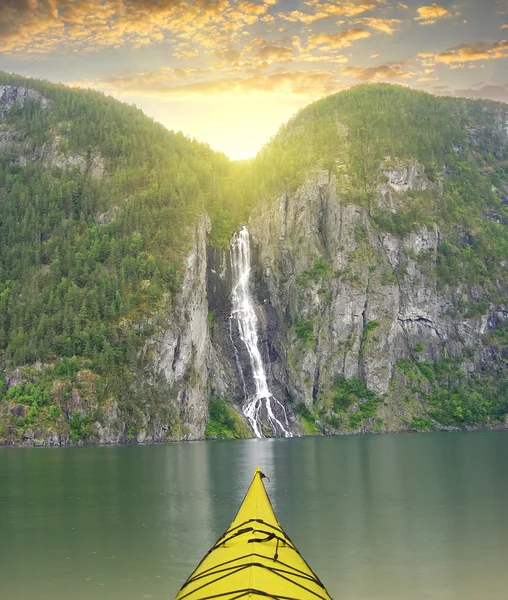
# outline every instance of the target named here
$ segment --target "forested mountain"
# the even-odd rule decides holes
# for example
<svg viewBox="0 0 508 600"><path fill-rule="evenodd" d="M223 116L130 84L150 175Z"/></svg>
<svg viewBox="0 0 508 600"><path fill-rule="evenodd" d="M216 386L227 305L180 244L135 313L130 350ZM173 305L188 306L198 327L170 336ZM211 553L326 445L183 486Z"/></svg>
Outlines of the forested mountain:
<svg viewBox="0 0 508 600"><path fill-rule="evenodd" d="M380 230L403 236L420 226L437 224L446 230L447 244L441 247L438 273L441 283L467 280L487 287L492 299L506 303L508 291L507 270L500 259L507 256L506 225L507 221L508 135L507 106L500 103L438 97L397 86L359 86L348 92L330 96L304 109L288 123L258 157L259 170L267 173L267 192L295 188L302 183L308 172L307 165L320 166L334 174L342 197L366 208ZM423 166L428 184L410 194L397 210L387 209L377 201L377 187L385 181L387 171L416 161ZM474 233L474 244L465 244L461 241L465 230ZM439 187L439 194L430 193L434 184Z"/></svg>
<svg viewBox="0 0 508 600"><path fill-rule="evenodd" d="M436 97L399 86L368 85L327 97L304 109L291 120L257 158L258 170L264 174L262 197L269 199L253 220L253 230L265 251L259 259L272 268L269 285L279 312L286 313L290 395L301 399L302 415L326 431L420 429L506 423L508 400L506 316L508 303L508 106L500 103Z"/></svg>
<svg viewBox="0 0 508 600"><path fill-rule="evenodd" d="M251 162L237 163L150 120L137 109L100 94L0 73L0 374L0 443L56 444L200 438L207 434L248 434L238 412L242 397L228 330L230 283L228 241L239 225L248 221L255 249L255 289L264 331L263 354L273 389L285 404L298 432L375 431L504 424L508 410L507 341L508 106L496 103L437 97L396 86L363 86L322 99L298 113Z"/></svg>
<svg viewBox="0 0 508 600"><path fill-rule="evenodd" d="M61 412L53 405L54 379L73 377L84 366L97 389L107 387L122 398L128 388L128 371L137 360L137 352L152 328L151 317L171 302L171 295L180 287L183 261L192 244L192 228L198 216L206 211L218 225L214 228L218 235L236 213L231 194L221 193L235 169L224 156L211 151L208 147L171 132L145 116L141 111L95 92L78 90L0 73L1 110L0 131L0 346L5 367L43 366L25 382L15 386L3 384L1 395L31 409L17 409L16 426L21 429L36 422L40 415L58 421ZM0 439L5 433L5 419L0 428Z"/></svg>

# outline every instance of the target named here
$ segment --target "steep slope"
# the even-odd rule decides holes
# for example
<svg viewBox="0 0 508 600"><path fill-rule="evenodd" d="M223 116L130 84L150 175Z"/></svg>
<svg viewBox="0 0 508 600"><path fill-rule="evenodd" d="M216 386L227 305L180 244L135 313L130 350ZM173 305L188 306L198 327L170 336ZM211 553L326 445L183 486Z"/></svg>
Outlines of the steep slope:
<svg viewBox="0 0 508 600"><path fill-rule="evenodd" d="M130 439L159 439L202 436L208 415L206 387L208 372L204 365L207 344L206 259L205 245L210 224L206 211L217 224L216 234L234 211L230 196L223 203L217 181L227 178L232 167L226 158L153 122L136 109L95 92L72 89L0 73L0 354L5 373L0 386L0 440L10 443L64 443L86 440L109 442ZM196 382L188 383L191 371L199 372Z"/></svg>
<svg viewBox="0 0 508 600"><path fill-rule="evenodd" d="M241 413L254 380L238 327L232 325L231 238L241 225L248 224L251 260L249 278L258 331L258 345L269 391L292 434L387 431L508 425L507 319L508 313L508 106L497 103L437 97L393 85L362 86L325 98L298 113L252 162L236 163L151 121L136 109L96 93L0 74L0 374L0 443L43 444L140 442L250 435ZM258 423L264 435L279 434L261 414Z"/></svg>
<svg viewBox="0 0 508 600"><path fill-rule="evenodd" d="M256 160L265 200L252 214L248 225L260 251L257 268L261 303L276 311L278 327L271 343L280 359L271 366L279 386L300 411L303 425L310 431L381 431L506 424L508 408L507 332L508 300L508 105L437 97L396 86L378 85L360 87L326 98L303 110L283 128Z"/></svg>

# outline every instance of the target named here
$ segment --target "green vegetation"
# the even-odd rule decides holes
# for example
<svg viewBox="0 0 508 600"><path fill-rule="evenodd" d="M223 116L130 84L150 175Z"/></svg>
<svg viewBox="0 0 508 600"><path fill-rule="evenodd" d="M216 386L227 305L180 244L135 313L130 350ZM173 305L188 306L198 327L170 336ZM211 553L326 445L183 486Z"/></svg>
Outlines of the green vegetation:
<svg viewBox="0 0 508 600"><path fill-rule="evenodd" d="M309 320L302 320L296 319L294 325L296 334L298 339L306 343L312 343L313 339L313 322Z"/></svg>
<svg viewBox="0 0 508 600"><path fill-rule="evenodd" d="M417 432L424 431L428 431L435 430L436 426L434 422L427 418L421 417L413 417L413 418L410 424L410 429Z"/></svg>
<svg viewBox="0 0 508 600"><path fill-rule="evenodd" d="M415 197L411 197L410 206L403 208L397 213L383 209L378 209L371 216L372 221L381 231L389 233L397 237L402 238L424 225L432 226L433 218L429 214L428 207L429 203L433 203L432 196L426 193L424 202L418 203Z"/></svg>
<svg viewBox="0 0 508 600"><path fill-rule="evenodd" d="M378 321L372 320L374 321L368 321L363 329L361 342L360 349L360 355L362 356L364 355L369 338L370 333L380 326Z"/></svg>
<svg viewBox="0 0 508 600"><path fill-rule="evenodd" d="M317 282L322 280L333 276L333 272L331 268L323 259L319 258L320 259L316 259L312 269L306 270L304 271L297 277L296 282L299 286L303 287L307 287L310 282Z"/></svg>
<svg viewBox="0 0 508 600"><path fill-rule="evenodd" d="M366 185L379 175L379 165L389 156L405 159L416 159L426 165L428 175L436 179L448 154L452 152L453 144L466 144L463 122L467 115L456 100L439 98L402 87L386 85L371 85L357 87L347 91L327 97L303 109L285 125L258 158L266 169L267 184L276 187L281 185L296 187L308 173L308 168L319 164L335 173L342 183L348 176L353 178L345 188L357 200L362 199L367 200ZM455 106L459 106L459 115L454 115Z"/></svg>
<svg viewBox="0 0 508 600"><path fill-rule="evenodd" d="M330 390L333 403L333 407L336 412L343 412L350 408L354 404L375 399L375 394L365 386L365 383L359 379L347 379L342 375L335 378Z"/></svg>
<svg viewBox="0 0 508 600"><path fill-rule="evenodd" d="M359 405L358 410L350 415L349 419L348 424L352 429L356 429L363 425L366 420L371 419L376 416L379 404L377 399L373 398L364 402Z"/></svg>
<svg viewBox="0 0 508 600"><path fill-rule="evenodd" d="M312 269L311 276L315 278L321 278L330 275L332 271L331 267L322 259L317 259L314 264L313 271Z"/></svg>
<svg viewBox="0 0 508 600"><path fill-rule="evenodd" d="M276 198L280 192L294 190L319 167L328 169L336 176L338 192L344 201L363 205L368 209L372 225L380 231L403 237L423 226L439 226L441 235L437 268L433 268L440 286L456 285L464 281L482 287L487 298L495 302L507 302L508 272L501 263L508 258L508 239L506 232L508 208L499 198L508 181L508 143L498 123L503 122L503 105L493 102L438 97L399 86L381 84L361 86L325 98L303 109L285 125L255 160L255 168L261 173L264 196ZM430 184L427 190L406 192L397 199L401 206L395 213L382 207L375 201L378 186L387 180L382 171L403 170L415 160L423 165ZM383 275L386 284L396 282L396 275L388 272ZM298 278L303 287L311 275L306 272ZM487 218L492 212L501 216L501 221ZM359 243L365 237L359 230L355 235Z"/></svg>
<svg viewBox="0 0 508 600"><path fill-rule="evenodd" d="M69 440L73 442L86 439L89 437L90 433L89 426L94 421L93 415L86 415L79 411L73 411L69 422L70 428L70 435Z"/></svg>
<svg viewBox="0 0 508 600"><path fill-rule="evenodd" d="M379 399L375 393L367 388L362 380L353 378L348 380L342 375L335 378L330 390L334 411L338 413L344 413L353 406L357 405L359 410L349 415L349 426L353 428L358 428L365 420L376 416Z"/></svg>
<svg viewBox="0 0 508 600"><path fill-rule="evenodd" d="M504 320L503 322L499 324L496 328L491 330L484 335L484 342L492 346L497 347L500 349L504 349L508 348L508 320Z"/></svg>
<svg viewBox="0 0 508 600"><path fill-rule="evenodd" d="M236 438L251 437L251 432L249 428L238 413L228 405L228 404L223 398L211 397L209 405L209 420L205 429L205 438L209 439Z"/></svg>
<svg viewBox="0 0 508 600"><path fill-rule="evenodd" d="M321 429L316 422L317 418L314 412L310 409L303 403L297 403L294 407L299 417L300 423L305 434L306 435L318 435L323 433Z"/></svg>
<svg viewBox="0 0 508 600"><path fill-rule="evenodd" d="M478 373L468 373L462 366L462 360L449 358L436 361L404 359L398 363L397 368L414 393L426 406L428 415L431 419L446 426L462 427L472 425L502 422L508 412L508 372L495 370ZM411 427L418 430L418 423L428 422L426 418ZM420 427L426 430L433 427Z"/></svg>
<svg viewBox="0 0 508 600"><path fill-rule="evenodd" d="M310 284L316 284L323 305L336 278L360 288L371 278L389 286L404 278L406 265L392 269L373 244L374 237L388 234L402 239L424 226L439 228L439 250L410 257L441 290L462 288L471 295L456 302L455 315L468 319L483 317L492 307L508 305L508 206L502 201L508 188L508 144L499 124L504 110L497 103L435 97L399 86L365 85L323 99L298 112L252 162L234 163L206 146L164 129L137 109L96 93L0 73L0 83L34 88L51 101L47 110L32 102L8 112L2 120L2 131L11 130L19 141L0 155L0 366L8 371L21 366L22 381L8 388L0 376L0 437L10 435L19 440L29 427L58 430L76 442L88 439L107 402L114 402L127 428L126 439L135 440L144 418L162 415L177 431L178 419L168 406L171 392L161 381L151 386L141 381L152 351L141 352L170 309L183 277L183 260L193 242L193 232L201 214L211 217L210 243L225 249L233 232L259 201L291 193L318 169L328 169L336 178L342 204L357 203L365 209L365 222L354 229L356 247L342 271L334 273L326 252L296 279L301 299ZM416 342L411 352L414 358L399 362L397 377L409 383L408 397L420 399L429 416L415 417L410 426L416 430L429 429L434 422L457 427L501 422L508 411L508 379L501 359L473 374L467 372L461 358L423 361L424 348ZM376 417L380 399L359 380L337 379L332 383L328 407L298 413L305 431L319 430L321 421L333 428L357 428ZM379 186L385 186L390 172L413 168L415 159L424 167L425 189L395 194L397 210L379 205ZM211 399L207 437L244 435L243 422L224 400ZM319 316L303 311L293 324L300 349L317 341ZM507 325L500 325L483 338L501 358L507 347ZM369 343L380 323L372 320L365 325L360 345L362 356L369 351ZM20 147L37 150L21 165ZM352 335L344 349L358 342ZM214 328L212 312L207 323Z"/></svg>
<svg viewBox="0 0 508 600"><path fill-rule="evenodd" d="M132 403L135 373L143 370L138 351L157 325L157 319L181 285L182 261L193 241L193 229L199 215L206 211L212 220L212 240L222 245L247 211L249 194L235 174L238 168L224 156L170 131L145 116L140 110L93 91L83 91L0 73L0 84L21 85L38 91L52 102L46 110L29 101L23 109L14 107L2 120L3 126L14 130L26 146L41 147L37 161L17 164L17 147L0 155L0 363L13 367L40 363L70 370L69 378L84 365L107 382L108 394L118 399L121 411L129 418L137 412ZM68 421L73 441L87 436L88 416L70 415ZM50 375L34 374L34 387L44 387L47 402L57 401L50 383L62 374L55 372ZM76 167L63 168L50 166L55 156L73 156ZM34 419L35 405L31 403L30 414L17 420L27 426Z"/></svg>
<svg viewBox="0 0 508 600"><path fill-rule="evenodd" d="M382 420L376 417L382 398L374 392L368 389L363 381L356 378L348 379L341 375L335 377L329 391L328 397L321 396L313 407L309 408L302 402L294 406L305 434L310 435L316 435L332 431L348 431L355 430L367 425L373 432L380 431L383 424Z"/></svg>
<svg viewBox="0 0 508 600"><path fill-rule="evenodd" d="M10 386L7 390L0 376L0 417L4 424L3 435L7 433L6 428L10 430L11 436L19 440L28 429L58 433L68 437L71 442L89 439L91 422L100 421L101 416L98 405L103 380L89 369L90 364L84 361L62 358L53 367L47 366L43 368L21 367L19 371L21 382Z"/></svg>

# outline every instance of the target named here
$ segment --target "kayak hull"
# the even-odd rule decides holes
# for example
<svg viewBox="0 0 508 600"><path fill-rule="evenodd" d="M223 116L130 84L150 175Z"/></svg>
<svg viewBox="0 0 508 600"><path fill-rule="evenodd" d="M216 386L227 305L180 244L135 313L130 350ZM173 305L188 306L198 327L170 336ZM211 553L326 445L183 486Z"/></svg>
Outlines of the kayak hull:
<svg viewBox="0 0 508 600"><path fill-rule="evenodd" d="M226 600L241 598L260 597L301 600L314 599L330 600L330 597L322 583L305 561L278 522L268 497L262 480L265 476L256 468L253 480L236 516L228 529L217 541L184 584L177 595L175 600L205 600L215 598Z"/></svg>

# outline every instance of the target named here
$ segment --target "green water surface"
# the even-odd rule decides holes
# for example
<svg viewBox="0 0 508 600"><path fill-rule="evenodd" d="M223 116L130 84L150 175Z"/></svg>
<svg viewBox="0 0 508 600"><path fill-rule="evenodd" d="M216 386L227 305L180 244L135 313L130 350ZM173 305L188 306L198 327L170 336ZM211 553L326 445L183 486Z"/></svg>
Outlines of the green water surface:
<svg viewBox="0 0 508 600"><path fill-rule="evenodd" d="M271 479L266 485L281 524L336 599L498 600L508 598L508 432L445 433L185 443L153 446L89 447L58 449L0 449L0 599L7 600L106 600L171 599L198 561L230 523L258 464Z"/></svg>

